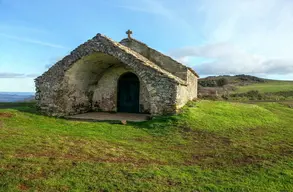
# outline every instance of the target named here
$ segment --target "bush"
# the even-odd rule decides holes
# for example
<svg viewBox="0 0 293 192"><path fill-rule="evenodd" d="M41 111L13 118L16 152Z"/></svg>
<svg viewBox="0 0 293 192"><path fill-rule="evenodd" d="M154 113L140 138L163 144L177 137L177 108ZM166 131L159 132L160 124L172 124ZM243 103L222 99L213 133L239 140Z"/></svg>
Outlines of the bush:
<svg viewBox="0 0 293 192"><path fill-rule="evenodd" d="M257 90L253 90L249 91L245 93L235 93L230 95L230 97L236 98L240 97L242 98L246 98L250 100L262 100L264 96Z"/></svg>
<svg viewBox="0 0 293 192"><path fill-rule="evenodd" d="M259 97L260 94L258 90L252 90L247 92L247 97L251 98L255 98Z"/></svg>
<svg viewBox="0 0 293 192"><path fill-rule="evenodd" d="M227 78L221 78L216 81L216 82L219 87L223 87L223 86L228 84L228 82Z"/></svg>
<svg viewBox="0 0 293 192"><path fill-rule="evenodd" d="M199 86L200 85L203 87L216 87L217 86L217 82L215 80L209 79L202 79L204 80L199 80L198 84L199 82Z"/></svg>
<svg viewBox="0 0 293 192"><path fill-rule="evenodd" d="M243 75L235 75L235 77L237 77L240 81L245 82L266 82L265 79L259 78L254 76L242 74Z"/></svg>
<svg viewBox="0 0 293 192"><path fill-rule="evenodd" d="M206 79L200 79L198 83L203 87L223 87L223 86L228 84L229 83L227 78L221 77L223 78L215 79L208 78Z"/></svg>
<svg viewBox="0 0 293 192"><path fill-rule="evenodd" d="M218 100L222 100L222 97L221 96L213 95L202 95L198 98L206 100L211 100L215 101Z"/></svg>

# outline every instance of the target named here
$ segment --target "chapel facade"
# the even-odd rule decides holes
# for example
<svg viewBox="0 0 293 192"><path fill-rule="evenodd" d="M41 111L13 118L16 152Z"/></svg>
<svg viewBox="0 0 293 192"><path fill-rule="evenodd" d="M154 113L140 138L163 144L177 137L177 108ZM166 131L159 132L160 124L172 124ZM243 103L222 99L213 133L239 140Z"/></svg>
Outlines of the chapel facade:
<svg viewBox="0 0 293 192"><path fill-rule="evenodd" d="M128 38L124 39L118 43L103 35L99 34L78 47L69 54L59 61L41 76L35 79L37 108L44 114L51 116L65 116L72 115L94 111L139 113L147 113L153 115L174 114L189 101L197 98L197 81L199 77L195 71L190 68L159 52L149 47L145 44L132 38L128 30Z"/></svg>

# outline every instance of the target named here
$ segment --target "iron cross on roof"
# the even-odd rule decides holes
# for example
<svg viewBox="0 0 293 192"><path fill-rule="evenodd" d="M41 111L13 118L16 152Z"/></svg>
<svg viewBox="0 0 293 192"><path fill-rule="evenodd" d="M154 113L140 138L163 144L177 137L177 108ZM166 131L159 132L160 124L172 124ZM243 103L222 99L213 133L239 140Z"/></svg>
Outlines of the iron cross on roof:
<svg viewBox="0 0 293 192"><path fill-rule="evenodd" d="M126 31L126 35L127 34L129 39L131 39L131 36L133 32L131 30L127 30L129 31Z"/></svg>

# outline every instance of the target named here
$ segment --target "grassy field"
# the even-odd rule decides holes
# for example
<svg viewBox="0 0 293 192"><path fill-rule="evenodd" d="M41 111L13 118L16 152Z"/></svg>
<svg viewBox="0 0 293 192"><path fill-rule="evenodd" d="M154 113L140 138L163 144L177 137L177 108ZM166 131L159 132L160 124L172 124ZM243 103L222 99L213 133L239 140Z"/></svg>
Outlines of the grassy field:
<svg viewBox="0 0 293 192"><path fill-rule="evenodd" d="M40 116L34 112L33 104L24 103L20 104L0 104L0 191L168 191L289 191L293 191L293 109L284 104L272 103L245 104L216 101L200 101L195 103L191 103L183 109L180 115L156 118L150 121L141 123L129 123L125 125L102 123L79 122Z"/></svg>
<svg viewBox="0 0 293 192"><path fill-rule="evenodd" d="M289 91L293 91L293 81L267 81L269 82L259 83L255 83L250 85L244 86L238 86L236 92L238 93L242 93L247 92L253 90L257 90L261 93L270 92L275 93L273 92Z"/></svg>

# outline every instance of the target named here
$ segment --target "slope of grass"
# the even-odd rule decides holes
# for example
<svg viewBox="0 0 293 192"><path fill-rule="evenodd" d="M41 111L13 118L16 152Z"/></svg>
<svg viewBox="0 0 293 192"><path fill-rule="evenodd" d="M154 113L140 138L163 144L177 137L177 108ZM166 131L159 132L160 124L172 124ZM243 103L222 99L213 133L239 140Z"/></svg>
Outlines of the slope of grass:
<svg viewBox="0 0 293 192"><path fill-rule="evenodd" d="M241 93L247 92L253 90L257 90L261 93L265 93L267 92L272 93L276 92L293 91L293 81L266 81L268 82L260 83L256 83L244 86L238 86L236 92Z"/></svg>
<svg viewBox="0 0 293 192"><path fill-rule="evenodd" d="M151 121L140 123L130 123L126 125L103 123L78 122L41 116L34 113L34 107L28 104L14 105L0 104L0 149L0 191L167 191L293 191L293 109L283 104L271 103L261 103L257 105L222 102L202 101L195 103L191 103L182 110L181 114L168 117L158 117Z"/></svg>

